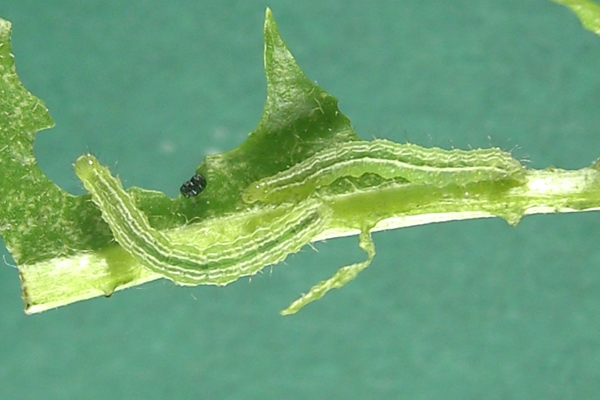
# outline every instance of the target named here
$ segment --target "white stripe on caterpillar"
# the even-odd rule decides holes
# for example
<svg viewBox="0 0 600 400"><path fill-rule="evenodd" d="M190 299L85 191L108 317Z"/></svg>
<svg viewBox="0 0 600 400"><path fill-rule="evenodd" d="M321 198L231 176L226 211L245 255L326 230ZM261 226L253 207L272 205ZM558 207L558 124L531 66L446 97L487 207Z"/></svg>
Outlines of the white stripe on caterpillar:
<svg viewBox="0 0 600 400"><path fill-rule="evenodd" d="M151 226L146 216L135 204L132 198L123 188L119 179L115 177L91 155L83 155L75 162L75 172L91 195L93 201L102 212L102 217L109 226L118 244L145 267L181 285L213 284L224 285L241 277L255 274L265 266L282 261L289 254L295 252L308 243L321 231L327 222L329 211L316 201L306 201L293 206L273 208L256 216L239 217L228 228L217 231L218 239L205 248L197 243L206 243L206 239L194 241L194 235L181 235L176 231L158 231ZM196 231L196 235L211 235L211 226L200 226Z"/></svg>
<svg viewBox="0 0 600 400"><path fill-rule="evenodd" d="M259 201L270 203L281 203L291 200L299 200L309 197L319 188L329 185L339 178L348 176L359 177L366 173L377 174L385 179L400 178L404 179L409 183L439 187L450 185L464 185L484 181L511 180L522 184L525 179L525 168L508 153L497 148L468 150L431 148L426 148L412 144L400 144L385 140L374 140L343 143L317 153L303 161L279 173L253 183L246 188L242 195L243 201L250 204Z"/></svg>

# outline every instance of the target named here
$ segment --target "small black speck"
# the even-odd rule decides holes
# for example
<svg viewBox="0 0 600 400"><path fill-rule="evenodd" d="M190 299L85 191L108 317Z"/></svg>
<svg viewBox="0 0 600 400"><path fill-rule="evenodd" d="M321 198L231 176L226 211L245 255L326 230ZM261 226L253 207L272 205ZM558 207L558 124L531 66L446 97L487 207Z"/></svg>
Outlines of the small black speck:
<svg viewBox="0 0 600 400"><path fill-rule="evenodd" d="M181 186L180 191L181 194L186 197L191 197L196 196L202 192L207 186L207 182L203 175L199 174L195 174L191 179L187 181Z"/></svg>

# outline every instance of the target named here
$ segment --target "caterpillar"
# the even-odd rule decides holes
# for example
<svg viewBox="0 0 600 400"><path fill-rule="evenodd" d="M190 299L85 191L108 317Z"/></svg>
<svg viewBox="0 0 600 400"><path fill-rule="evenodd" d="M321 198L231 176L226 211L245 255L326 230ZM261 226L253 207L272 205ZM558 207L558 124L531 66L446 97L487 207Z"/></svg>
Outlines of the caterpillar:
<svg viewBox="0 0 600 400"><path fill-rule="evenodd" d="M242 194L243 201L249 204L259 201L267 203L281 203L292 200L299 200L309 197L319 188L329 185L339 178L348 176L359 177L367 173L377 174L385 179L401 178L412 184L442 187L449 185L464 185L481 181L512 180L521 184L525 179L525 168L508 153L497 148L468 150L432 148L426 148L412 144L400 144L385 140L357 141L344 143L317 153L303 161L275 175L261 179L249 185Z"/></svg>
<svg viewBox="0 0 600 400"><path fill-rule="evenodd" d="M282 261L289 254L298 251L326 228L333 211L317 197L312 196L318 189L346 176L359 177L367 173L377 174L385 179L400 178L412 184L442 187L449 185L464 185L485 181L510 180L518 184L525 181L525 168L508 153L496 148L471 150L445 150L438 148L425 148L411 144L398 144L384 140L376 140L371 142L348 142L318 153L284 171L253 183L243 191L242 198L248 205L256 202L275 203L258 209L252 209L233 218L224 217L217 220L186 226L185 230L160 231L153 228L147 218L124 189L119 179L115 177L90 154L82 156L75 162L75 172L91 195L119 245L145 267L181 285L215 284L224 285L241 277L255 274L267 265ZM367 254L367 260L338 269L332 277L315 285L281 313L285 315L293 314L307 304L320 298L331 289L341 287L356 277L358 273L369 266L376 252L370 234L371 226L361 226L360 246ZM206 180L200 175L195 175L180 188L183 196L195 196L205 188Z"/></svg>
<svg viewBox="0 0 600 400"><path fill-rule="evenodd" d="M187 234L183 241L178 232L158 231L151 226L146 215L136 205L132 197L124 190L120 180L112 175L108 169L100 164L94 156L88 154L78 158L74 165L76 174L91 195L93 201L100 210L114 237L121 247L148 269L165 277L180 285L214 284L223 285L236 280L240 277L255 274L265 266L282 261L289 254L299 250L321 232L327 221L327 209L323 209L317 201L307 201L292 207L278 207L256 217L250 216L238 219L226 229L221 229L217 240L206 246L199 245L207 240L194 240L194 235ZM197 235L211 235L210 225L197 230Z"/></svg>

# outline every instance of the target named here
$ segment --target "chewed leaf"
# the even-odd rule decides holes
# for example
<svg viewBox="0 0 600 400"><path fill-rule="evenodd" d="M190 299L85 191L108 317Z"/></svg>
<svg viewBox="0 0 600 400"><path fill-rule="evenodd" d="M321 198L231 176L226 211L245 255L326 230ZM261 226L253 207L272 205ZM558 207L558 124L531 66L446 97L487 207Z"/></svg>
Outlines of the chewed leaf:
<svg viewBox="0 0 600 400"><path fill-rule="evenodd" d="M370 265L375 255L375 247L369 232L371 227L362 229L360 236L360 246L367 254L367 260L340 268L332 277L318 283L309 289L309 291L293 302L285 309L279 313L285 316L294 314L308 304L321 298L332 289L336 289L341 288L351 281L356 278L358 274Z"/></svg>
<svg viewBox="0 0 600 400"><path fill-rule="evenodd" d="M199 200L202 207L186 208L187 215L191 218L197 210L209 205L208 214L218 211L230 211L240 206L240 193L252 182L284 170L319 151L337 144L358 139L348 119L338 108L336 99L308 79L302 71L281 37L271 11L267 8L264 29L264 59L267 84L267 97L260 122L242 145L225 153L207 156L197 170L208 180L209 184ZM182 207L191 203L186 201Z"/></svg>
<svg viewBox="0 0 600 400"><path fill-rule="evenodd" d="M115 243L113 234L88 196L74 196L62 190L47 178L39 168L33 154L34 133L53 125L45 105L22 86L16 74L10 43L11 23L0 19L0 161L1 175L0 196L4 205L0 210L0 231L9 251L19 266L26 309L38 311L101 294L107 294L131 284L133 279L153 279L147 274L140 273L140 264L124 253ZM152 228L161 230L176 228L190 221L200 221L210 216L214 219L236 212L243 213L250 208L241 201L241 192L249 183L282 170L320 150L345 141L358 139L348 120L337 108L337 100L310 81L301 70L280 36L271 12L267 10L264 29L265 41L265 66L267 81L267 97L262 118L245 143L227 153L207 157L194 176L206 178L191 180L184 188L184 195L171 200L162 193L133 187L127 190L136 206L146 215ZM71 299L61 290L69 286ZM60 274L52 265L61 265Z"/></svg>
<svg viewBox="0 0 600 400"><path fill-rule="evenodd" d="M445 150L379 140L360 142L347 119L338 109L337 100L310 81L302 72L280 36L271 13L267 9L264 28L267 95L263 116L244 144L226 153L207 157L174 200L161 193L137 188L124 189L119 179L90 154L80 157L74 170L90 194L77 197L64 192L42 174L33 155L33 134L53 124L43 103L24 89L15 74L9 39L10 23L0 20L0 220L0 230L19 267L26 313L34 313L140 284L163 277L181 285L213 284L223 285L254 274L267 265L277 263L309 242L360 233L360 246L367 254L366 260L342 268L330 278L314 286L282 313L291 314L333 289L346 285L371 263L375 251L370 232L435 222L501 216L514 226L525 214L600 210L600 172L596 166L576 171L565 171L554 168L539 171L527 169L501 149ZM589 1L559 0L576 11L587 28L598 31L598 8Z"/></svg>
<svg viewBox="0 0 600 400"><path fill-rule="evenodd" d="M0 210L0 231L8 249L15 260L19 264L32 262L50 257L56 254L65 254L85 241L76 225L84 221L89 222L90 214L84 212L80 209L74 212L78 205L73 202L74 198L59 188L42 173L35 159L33 151L33 140L36 132L53 126L53 122L44 103L25 89L17 77L10 41L11 23L0 19L0 147L1 173L0 196L2 203ZM74 226L71 222L64 222L75 216L79 221ZM89 207L93 214L99 214L93 208Z"/></svg>

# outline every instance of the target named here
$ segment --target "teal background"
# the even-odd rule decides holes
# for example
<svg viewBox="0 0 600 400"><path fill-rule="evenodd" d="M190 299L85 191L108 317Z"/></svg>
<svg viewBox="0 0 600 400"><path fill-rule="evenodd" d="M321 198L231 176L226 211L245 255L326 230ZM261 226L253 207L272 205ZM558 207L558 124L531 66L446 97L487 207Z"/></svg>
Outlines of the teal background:
<svg viewBox="0 0 600 400"><path fill-rule="evenodd" d="M596 213L526 217L515 229L499 219L445 223L374 234L378 254L372 266L345 288L331 293L292 317L280 317L278 311L317 281L331 275L338 267L364 258L354 237L320 243L255 277L224 287L179 288L162 281L33 316L23 315L17 271L4 246L0 246L7 265L0 268L0 399L202 399L368 399L592 399L600 392L600 216ZM34 148L43 171L68 192L83 193L70 164L89 149L119 174L126 184L162 190L173 197L205 155L237 147L259 121L265 94L262 66L262 28L265 6L271 6L283 36L306 74L335 96L363 139L378 137L448 147L502 146L533 167L584 168L600 155L600 38L582 29L569 10L547 1L395 1L255 1L63 1L3 0L0 15L13 22L13 48L20 77L28 89L47 103L57 126L38 135Z"/></svg>

